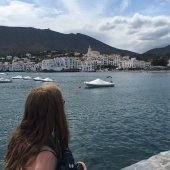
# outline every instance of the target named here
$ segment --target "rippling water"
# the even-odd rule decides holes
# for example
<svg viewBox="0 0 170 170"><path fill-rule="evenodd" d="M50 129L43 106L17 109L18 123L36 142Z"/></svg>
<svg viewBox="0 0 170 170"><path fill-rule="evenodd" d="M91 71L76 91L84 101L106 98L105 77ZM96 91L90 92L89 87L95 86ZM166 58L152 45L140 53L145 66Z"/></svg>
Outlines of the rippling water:
<svg viewBox="0 0 170 170"><path fill-rule="evenodd" d="M66 102L65 105L68 116L71 135L70 145L76 160L80 160L85 161L88 167L88 170L106 170L111 169L118 170L129 165L163 151L170 149L170 73L150 73L128 72L108 72L106 73L21 73L24 76L28 75L33 77L40 76L44 78L47 77L54 79L59 84ZM3 158L6 148L7 142L13 129L21 119L26 96L31 89L32 88L41 84L40 82L21 80L14 80L14 83L4 84L0 84L0 169L2 169ZM88 89L84 88L83 82L97 78L105 79L108 75L112 76L116 86L112 88ZM11 77L20 73L18 73L10 73L6 76Z"/></svg>

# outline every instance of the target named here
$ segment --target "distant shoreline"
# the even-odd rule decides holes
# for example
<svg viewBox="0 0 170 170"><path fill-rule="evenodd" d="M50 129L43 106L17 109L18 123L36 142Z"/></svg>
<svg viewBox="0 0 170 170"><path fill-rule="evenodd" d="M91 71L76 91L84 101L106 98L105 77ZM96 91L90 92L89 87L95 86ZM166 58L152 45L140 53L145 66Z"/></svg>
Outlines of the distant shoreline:
<svg viewBox="0 0 170 170"><path fill-rule="evenodd" d="M90 71L92 72L88 71L87 72L83 71L48 71L50 72L46 71L27 71L29 72L25 71L0 71L0 73L76 73L74 72L78 73L77 72L90 73L94 73L95 72L94 71ZM159 72L165 73L170 72L170 70L118 70L102 71L97 71L99 70L95 71L96 73L112 72L137 72L141 73L146 72L156 72L154 73Z"/></svg>

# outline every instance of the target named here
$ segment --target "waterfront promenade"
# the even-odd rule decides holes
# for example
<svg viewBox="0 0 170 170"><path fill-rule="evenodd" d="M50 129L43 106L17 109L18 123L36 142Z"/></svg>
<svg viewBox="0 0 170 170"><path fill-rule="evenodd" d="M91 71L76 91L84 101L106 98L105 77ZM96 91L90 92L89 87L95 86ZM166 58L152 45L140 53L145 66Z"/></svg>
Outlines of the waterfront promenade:
<svg viewBox="0 0 170 170"><path fill-rule="evenodd" d="M137 163L122 169L123 170L170 170L170 149L169 151L161 152L160 154L156 155L153 156L146 160L143 160Z"/></svg>

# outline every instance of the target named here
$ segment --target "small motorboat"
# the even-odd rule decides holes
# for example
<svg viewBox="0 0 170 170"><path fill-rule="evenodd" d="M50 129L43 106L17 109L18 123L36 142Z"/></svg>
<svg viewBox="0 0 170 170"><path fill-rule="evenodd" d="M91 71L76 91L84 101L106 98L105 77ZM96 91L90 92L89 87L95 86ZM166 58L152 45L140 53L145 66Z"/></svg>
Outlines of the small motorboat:
<svg viewBox="0 0 170 170"><path fill-rule="evenodd" d="M95 80L88 82L84 82L84 84L88 87L94 88L101 87L113 87L116 85L114 83L105 81L100 79L95 79Z"/></svg>
<svg viewBox="0 0 170 170"><path fill-rule="evenodd" d="M44 79L40 77L36 77L32 79L35 81L42 81Z"/></svg>
<svg viewBox="0 0 170 170"><path fill-rule="evenodd" d="M23 80L31 80L33 79L29 76L25 76L24 78L23 76Z"/></svg>
<svg viewBox="0 0 170 170"><path fill-rule="evenodd" d="M0 77L0 83L11 83L13 81L11 79L5 78Z"/></svg>
<svg viewBox="0 0 170 170"><path fill-rule="evenodd" d="M12 77L12 79L22 79L24 78L20 75Z"/></svg>
<svg viewBox="0 0 170 170"><path fill-rule="evenodd" d="M49 78L45 78L41 80L44 82L53 82L53 80Z"/></svg>

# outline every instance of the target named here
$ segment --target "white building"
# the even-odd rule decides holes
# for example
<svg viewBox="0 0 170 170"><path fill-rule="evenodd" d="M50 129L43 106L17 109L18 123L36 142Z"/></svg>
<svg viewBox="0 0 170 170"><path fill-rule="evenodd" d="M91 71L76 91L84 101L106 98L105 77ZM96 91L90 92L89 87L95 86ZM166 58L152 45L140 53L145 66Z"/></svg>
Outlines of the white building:
<svg viewBox="0 0 170 170"><path fill-rule="evenodd" d="M34 65L35 71L42 71L42 63L40 62Z"/></svg>
<svg viewBox="0 0 170 170"><path fill-rule="evenodd" d="M79 62L77 58L73 57L57 57L53 59L43 60L42 63L42 70L55 71L59 71L73 69L78 69L79 67Z"/></svg>
<svg viewBox="0 0 170 170"><path fill-rule="evenodd" d="M24 68L24 63L21 61L17 61L19 62L12 62L12 71L25 71Z"/></svg>
<svg viewBox="0 0 170 170"><path fill-rule="evenodd" d="M88 59L96 58L100 57L100 52L92 50L90 46L89 45L88 51L86 55Z"/></svg>
<svg viewBox="0 0 170 170"><path fill-rule="evenodd" d="M24 71L36 71L35 62L26 62L28 63L24 63Z"/></svg>
<svg viewBox="0 0 170 170"><path fill-rule="evenodd" d="M43 60L42 63L42 70L55 70L56 71L55 67L56 67L54 60L55 59L50 59L46 60Z"/></svg>
<svg viewBox="0 0 170 170"><path fill-rule="evenodd" d="M30 53L26 53L25 56L29 58L31 57L31 54Z"/></svg>
<svg viewBox="0 0 170 170"><path fill-rule="evenodd" d="M81 70L81 71L90 72L96 71L97 66L99 61L97 60L89 60L85 61L81 63L81 68L80 66Z"/></svg>
<svg viewBox="0 0 170 170"><path fill-rule="evenodd" d="M9 62L6 62L3 64L2 71L11 71L11 64Z"/></svg>
<svg viewBox="0 0 170 170"><path fill-rule="evenodd" d="M89 45L88 52L83 56L85 57L83 57L85 61L88 61L88 65L87 63L83 66L85 67L87 66L88 68L92 68L92 71L98 67L96 66L109 66L109 65L113 66L118 67L121 60L121 56L116 54L110 54L112 55L105 54L101 55L100 52L92 50L90 46ZM125 58L127 58L126 56ZM91 65L93 66L90 66Z"/></svg>
<svg viewBox="0 0 170 170"><path fill-rule="evenodd" d="M128 57L124 58L123 56L123 60L121 60L118 67L120 68L118 69L143 69L150 66L152 64L149 62L142 61L140 60L136 60L136 58L133 58L129 59Z"/></svg>
<svg viewBox="0 0 170 170"><path fill-rule="evenodd" d="M14 58L13 56L13 62L16 62L20 60L20 58L15 56Z"/></svg>
<svg viewBox="0 0 170 170"><path fill-rule="evenodd" d="M168 61L168 65L166 66L170 67L170 58Z"/></svg>
<svg viewBox="0 0 170 170"><path fill-rule="evenodd" d="M6 60L12 60L12 56L8 55L10 56L6 56Z"/></svg>
<svg viewBox="0 0 170 170"><path fill-rule="evenodd" d="M109 64L111 65L118 66L122 58L120 55L114 54L112 54L108 56L109 60Z"/></svg>

